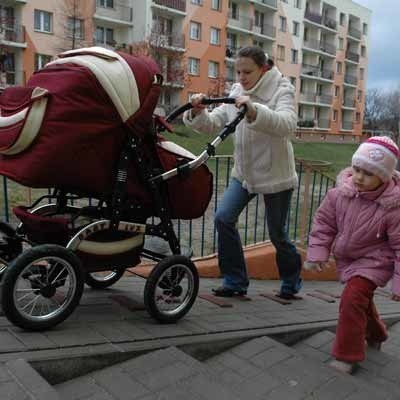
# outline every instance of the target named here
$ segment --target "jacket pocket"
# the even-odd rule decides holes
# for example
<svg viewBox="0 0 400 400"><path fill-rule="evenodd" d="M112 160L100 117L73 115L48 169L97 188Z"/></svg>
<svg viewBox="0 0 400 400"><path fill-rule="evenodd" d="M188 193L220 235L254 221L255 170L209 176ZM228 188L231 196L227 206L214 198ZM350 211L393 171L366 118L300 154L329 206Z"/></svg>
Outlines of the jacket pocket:
<svg viewBox="0 0 400 400"><path fill-rule="evenodd" d="M262 174L264 174L270 170L272 166L272 159L271 140L270 136L262 132L254 131L249 131L250 141L250 149L251 155L247 161L249 165L253 166L254 170Z"/></svg>

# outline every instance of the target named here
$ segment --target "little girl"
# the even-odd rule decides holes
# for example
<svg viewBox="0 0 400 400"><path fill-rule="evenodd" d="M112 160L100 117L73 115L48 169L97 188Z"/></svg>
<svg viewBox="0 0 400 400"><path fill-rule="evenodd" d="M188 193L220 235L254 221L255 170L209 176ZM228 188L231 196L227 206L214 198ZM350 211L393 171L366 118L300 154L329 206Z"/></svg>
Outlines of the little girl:
<svg viewBox="0 0 400 400"><path fill-rule="evenodd" d="M328 260L331 250L336 260L336 267L339 278L345 285L341 298L336 336L332 352L334 359L329 365L340 371L352 373L359 362L365 359L365 341L369 346L379 349L382 342L387 339L386 327L380 318L373 302L374 291L379 286L384 287L392 279L392 299L400 302L400 175L395 169L400 150L391 139L383 136L370 138L359 146L352 158L352 168L345 169L338 177L336 187L329 191L315 215L307 253L307 260L304 264L304 269L321 271Z"/></svg>

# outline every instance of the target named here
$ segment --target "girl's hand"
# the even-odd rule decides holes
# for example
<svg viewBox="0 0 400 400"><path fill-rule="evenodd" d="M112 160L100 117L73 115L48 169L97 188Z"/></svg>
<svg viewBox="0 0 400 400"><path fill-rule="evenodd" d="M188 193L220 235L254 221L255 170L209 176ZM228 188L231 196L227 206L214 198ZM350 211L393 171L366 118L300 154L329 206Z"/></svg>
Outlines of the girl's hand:
<svg viewBox="0 0 400 400"><path fill-rule="evenodd" d="M321 272L327 267L327 263L325 262L317 262L305 261L303 264L303 268L308 271L314 271Z"/></svg>
<svg viewBox="0 0 400 400"><path fill-rule="evenodd" d="M191 96L191 103L193 107L192 111L191 109L192 117L193 117L198 114L204 109L208 106L206 105L201 103L202 100L207 97L206 95L202 93L198 93Z"/></svg>
<svg viewBox="0 0 400 400"><path fill-rule="evenodd" d="M398 295L393 294L392 293L391 298L393 301L398 301L396 302L400 301L400 296Z"/></svg>
<svg viewBox="0 0 400 400"><path fill-rule="evenodd" d="M251 123L252 122L256 119L257 114L257 110L253 103L251 101L249 96L238 96L236 100L235 104L237 108L239 108L243 105L246 105L247 109L246 114L247 121Z"/></svg>

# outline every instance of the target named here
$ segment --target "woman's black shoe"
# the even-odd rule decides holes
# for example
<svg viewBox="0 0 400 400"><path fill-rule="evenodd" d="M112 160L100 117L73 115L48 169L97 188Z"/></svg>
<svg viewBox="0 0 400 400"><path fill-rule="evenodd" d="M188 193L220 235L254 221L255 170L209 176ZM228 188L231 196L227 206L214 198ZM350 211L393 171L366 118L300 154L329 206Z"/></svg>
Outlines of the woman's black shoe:
<svg viewBox="0 0 400 400"><path fill-rule="evenodd" d="M247 292L246 290L238 290L226 288L222 286L216 289L212 289L213 294L218 297L229 297L240 296L244 296L248 293Z"/></svg>

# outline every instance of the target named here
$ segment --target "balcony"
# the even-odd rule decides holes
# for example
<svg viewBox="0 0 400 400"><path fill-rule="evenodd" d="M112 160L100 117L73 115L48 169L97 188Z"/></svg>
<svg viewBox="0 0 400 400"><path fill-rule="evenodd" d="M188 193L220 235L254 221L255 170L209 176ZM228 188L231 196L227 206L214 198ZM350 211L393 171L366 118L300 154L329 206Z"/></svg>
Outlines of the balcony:
<svg viewBox="0 0 400 400"><path fill-rule="evenodd" d="M182 34L171 34L173 33L167 34L161 33L158 28L153 28L150 37L150 44L154 47L168 48L181 49L185 49L185 36Z"/></svg>
<svg viewBox="0 0 400 400"><path fill-rule="evenodd" d="M336 20L333 19L326 16L322 16L321 14L312 12L306 9L304 17L308 20L323 27L326 27L330 29L335 30L337 29L337 24Z"/></svg>
<svg viewBox="0 0 400 400"><path fill-rule="evenodd" d="M356 86L358 81L358 78L356 76L349 74L345 74L344 78L344 82L347 84L353 85Z"/></svg>
<svg viewBox="0 0 400 400"><path fill-rule="evenodd" d="M116 5L115 8L106 8L96 5L95 18L103 19L112 22L117 22L128 23L130 24L133 20L133 11L132 7L129 7L121 5Z"/></svg>
<svg viewBox="0 0 400 400"><path fill-rule="evenodd" d="M318 65L302 64L302 68L301 73L308 76L312 77L325 79L329 80L333 80L334 75L334 71L333 70L325 69L321 69Z"/></svg>
<svg viewBox="0 0 400 400"><path fill-rule="evenodd" d="M4 42L17 43L21 43L21 44L25 43L25 27L16 23L3 20L0 19L0 43Z"/></svg>
<svg viewBox="0 0 400 400"><path fill-rule="evenodd" d="M173 9L178 11L185 12L186 12L186 1L184 0L153 0L153 4L154 3L158 5Z"/></svg>
<svg viewBox="0 0 400 400"><path fill-rule="evenodd" d="M267 36L271 38L275 38L276 36L276 28L273 26L266 24L261 25L263 26L258 26L254 25L252 31L253 32L260 35Z"/></svg>
<svg viewBox="0 0 400 400"><path fill-rule="evenodd" d="M346 51L346 59L352 61L356 63L359 63L360 55L357 53L352 52L350 51Z"/></svg>
<svg viewBox="0 0 400 400"><path fill-rule="evenodd" d="M228 16L229 20L228 21L228 25L231 27L237 28L248 31L251 31L253 26L253 19L246 17L239 16L234 14L230 11L229 10Z"/></svg>
<svg viewBox="0 0 400 400"><path fill-rule="evenodd" d="M3 72L0 72L0 88L4 88L12 86L20 86L25 84L24 79L24 71L20 70L7 70Z"/></svg>
<svg viewBox="0 0 400 400"><path fill-rule="evenodd" d="M237 54L237 52L241 49L239 48L230 46L226 46L225 57L230 58L235 58Z"/></svg>
<svg viewBox="0 0 400 400"><path fill-rule="evenodd" d="M348 35L359 40L361 40L361 31L357 29L350 26L349 25L348 31Z"/></svg>
<svg viewBox="0 0 400 400"><path fill-rule="evenodd" d="M342 121L342 130L347 130L352 131L353 129L353 122L351 121Z"/></svg>
<svg viewBox="0 0 400 400"><path fill-rule="evenodd" d="M304 42L303 47L307 47L311 49L327 53L334 56L336 55L336 46L332 44L322 41L314 39L307 39L309 40L304 40Z"/></svg>
<svg viewBox="0 0 400 400"><path fill-rule="evenodd" d="M300 101L303 102L319 104L322 104L330 106L332 102L332 97L331 95L323 94L319 94L312 92L302 92L304 93L300 93Z"/></svg>
<svg viewBox="0 0 400 400"><path fill-rule="evenodd" d="M267 6L274 9L277 9L277 0L250 0L255 4L260 5Z"/></svg>
<svg viewBox="0 0 400 400"><path fill-rule="evenodd" d="M343 106L346 107L351 108L355 108L355 101L353 97L345 97L343 100Z"/></svg>

